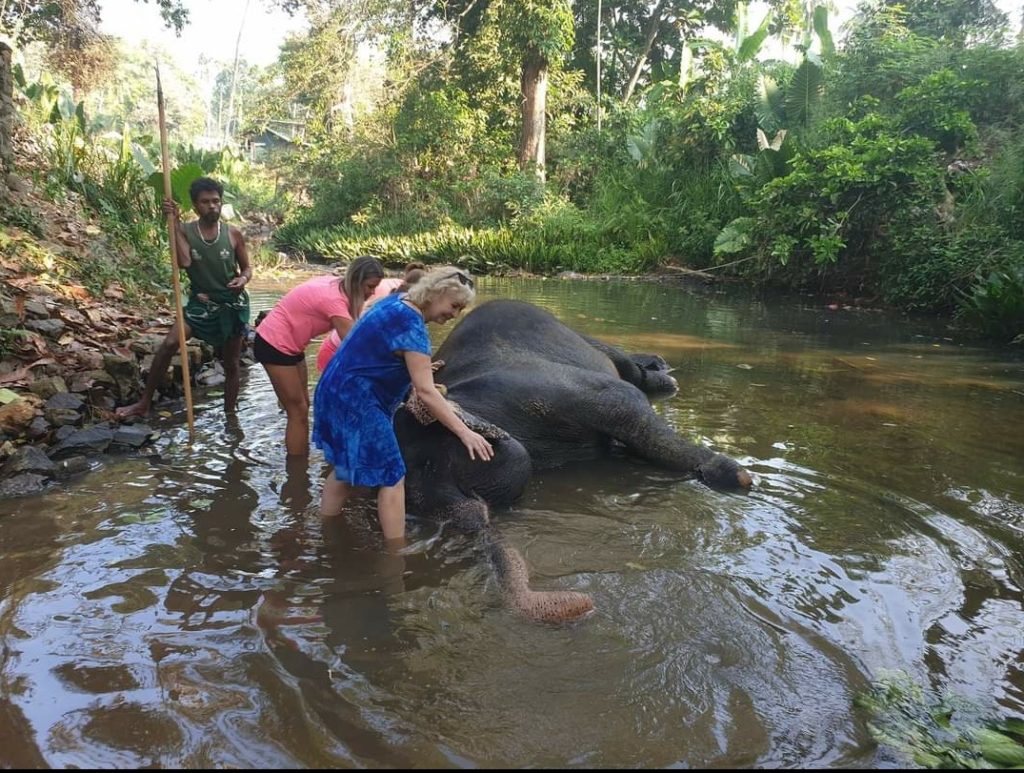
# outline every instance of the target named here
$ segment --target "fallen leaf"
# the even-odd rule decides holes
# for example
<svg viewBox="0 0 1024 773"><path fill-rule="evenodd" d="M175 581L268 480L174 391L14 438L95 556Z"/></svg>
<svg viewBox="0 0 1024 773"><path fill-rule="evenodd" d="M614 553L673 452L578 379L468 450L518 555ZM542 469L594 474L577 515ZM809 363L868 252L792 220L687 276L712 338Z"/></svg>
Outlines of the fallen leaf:
<svg viewBox="0 0 1024 773"><path fill-rule="evenodd" d="M0 375L0 383L15 383L24 381L30 372L31 368L44 364L51 364L56 361L52 358L48 357L39 359L32 363L19 369L6 374Z"/></svg>

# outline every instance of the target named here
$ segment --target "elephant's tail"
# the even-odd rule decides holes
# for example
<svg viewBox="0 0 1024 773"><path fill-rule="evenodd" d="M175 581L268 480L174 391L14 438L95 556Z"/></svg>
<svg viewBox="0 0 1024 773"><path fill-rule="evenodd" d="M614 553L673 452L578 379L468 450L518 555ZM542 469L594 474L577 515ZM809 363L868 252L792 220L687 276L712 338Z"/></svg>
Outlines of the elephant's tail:
<svg viewBox="0 0 1024 773"><path fill-rule="evenodd" d="M529 576L525 561L519 552L491 534L486 534L485 539L488 553L504 595L509 605L519 613L536 622L559 623L571 622L581 619L594 611L594 603L589 595L571 591L534 591L529 588Z"/></svg>

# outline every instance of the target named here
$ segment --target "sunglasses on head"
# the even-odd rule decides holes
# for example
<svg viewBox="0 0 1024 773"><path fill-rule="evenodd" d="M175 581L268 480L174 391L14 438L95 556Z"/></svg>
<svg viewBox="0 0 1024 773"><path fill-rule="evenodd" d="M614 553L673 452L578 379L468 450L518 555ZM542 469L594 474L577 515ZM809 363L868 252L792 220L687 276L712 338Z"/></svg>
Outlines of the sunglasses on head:
<svg viewBox="0 0 1024 773"><path fill-rule="evenodd" d="M460 271L457 271L443 278L446 279L456 277L459 279L460 283L472 289L475 289L475 283L472 278Z"/></svg>

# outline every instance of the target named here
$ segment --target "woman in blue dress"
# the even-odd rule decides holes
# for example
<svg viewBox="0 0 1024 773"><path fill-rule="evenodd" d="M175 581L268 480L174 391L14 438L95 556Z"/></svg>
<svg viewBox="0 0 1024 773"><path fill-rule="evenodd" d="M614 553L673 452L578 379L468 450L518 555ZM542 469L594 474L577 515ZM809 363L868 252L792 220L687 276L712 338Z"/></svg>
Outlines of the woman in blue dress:
<svg viewBox="0 0 1024 773"><path fill-rule="evenodd" d="M431 365L431 347L425 323L445 323L457 316L475 297L474 281L465 271L449 266L431 270L406 292L393 294L378 301L353 327L323 373L315 391L313 441L333 467L324 484L320 507L322 517L339 516L353 486L378 487L378 518L387 543L405 538L405 468L391 419L412 384L425 407L462 441L472 459L490 460L494 452L488 440L467 427L435 387Z"/></svg>

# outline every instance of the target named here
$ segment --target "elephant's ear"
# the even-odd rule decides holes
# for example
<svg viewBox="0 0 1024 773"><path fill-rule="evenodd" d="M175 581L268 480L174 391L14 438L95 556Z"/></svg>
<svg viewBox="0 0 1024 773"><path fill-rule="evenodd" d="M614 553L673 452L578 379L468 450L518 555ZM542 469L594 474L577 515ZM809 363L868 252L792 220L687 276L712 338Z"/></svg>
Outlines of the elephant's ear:
<svg viewBox="0 0 1024 773"><path fill-rule="evenodd" d="M500 428L482 419L467 411L454 401L448 400L450 406L469 428L489 439L496 440L509 438L509 434ZM404 403L404 407L423 425L429 425L437 420L414 391L408 400Z"/></svg>

